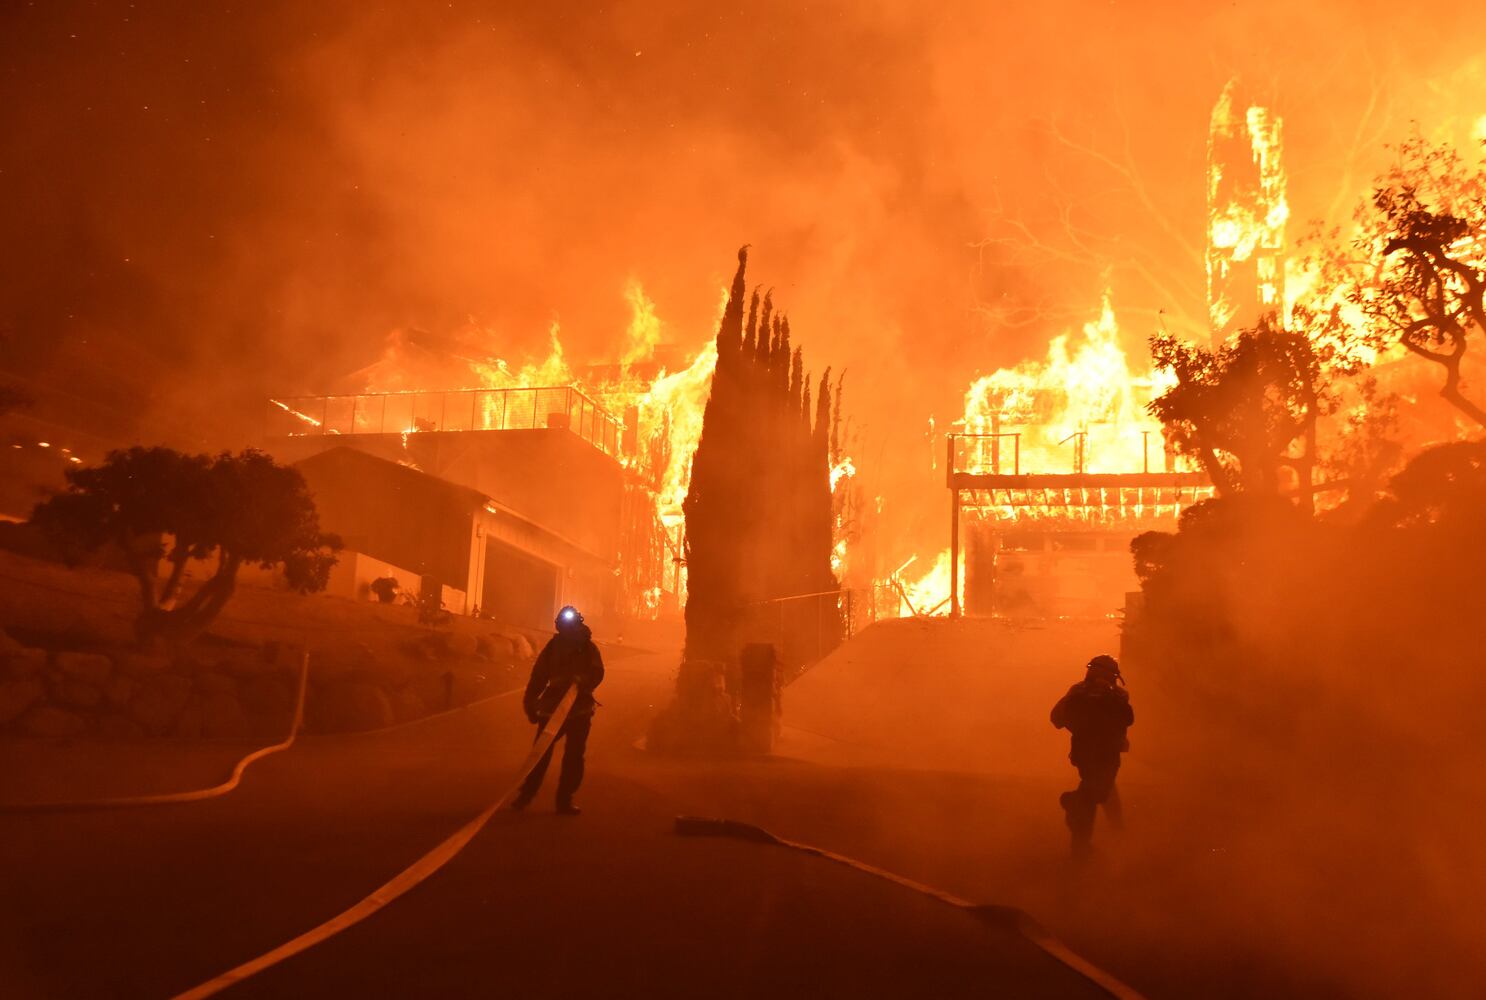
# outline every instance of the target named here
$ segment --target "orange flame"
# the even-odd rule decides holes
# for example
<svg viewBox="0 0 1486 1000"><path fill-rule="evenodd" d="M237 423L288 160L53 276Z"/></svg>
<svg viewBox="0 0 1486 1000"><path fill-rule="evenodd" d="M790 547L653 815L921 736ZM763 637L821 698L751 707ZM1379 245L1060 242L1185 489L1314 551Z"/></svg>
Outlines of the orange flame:
<svg viewBox="0 0 1486 1000"><path fill-rule="evenodd" d="M893 574L890 582L899 595L899 617L926 616L948 616L950 609L950 551L946 548L939 553L928 568L915 572L918 557L913 557ZM963 561L959 568L960 593L964 594L965 570Z"/></svg>
<svg viewBox="0 0 1486 1000"><path fill-rule="evenodd" d="M992 469L992 450L987 442L974 443L959 471L1015 473L1098 472L1139 472L1154 458L1159 465L1160 424L1145 412L1146 403L1164 389L1169 374L1154 371L1134 372L1120 342L1120 333L1107 292L1097 319L1083 325L1081 339L1067 332L1052 339L1045 359L994 372L973 382L966 393L962 426L965 433L975 435L1006 434L996 451L999 469Z"/></svg>
<svg viewBox="0 0 1486 1000"><path fill-rule="evenodd" d="M1212 112L1208 143L1208 228L1206 257L1209 317L1213 331L1222 334L1235 324L1249 325L1262 314L1284 308L1284 250L1289 210L1286 175L1283 164L1282 120L1269 109L1255 104L1239 112L1235 105L1236 81L1228 82Z"/></svg>
<svg viewBox="0 0 1486 1000"><path fill-rule="evenodd" d="M657 442L659 452L665 456L665 465L659 476L656 505L659 518L667 529L675 529L683 521L682 506L689 488L692 458L701 435L703 415L717 361L716 341L709 341L688 367L673 374L662 373L643 396L638 409L642 442Z"/></svg>

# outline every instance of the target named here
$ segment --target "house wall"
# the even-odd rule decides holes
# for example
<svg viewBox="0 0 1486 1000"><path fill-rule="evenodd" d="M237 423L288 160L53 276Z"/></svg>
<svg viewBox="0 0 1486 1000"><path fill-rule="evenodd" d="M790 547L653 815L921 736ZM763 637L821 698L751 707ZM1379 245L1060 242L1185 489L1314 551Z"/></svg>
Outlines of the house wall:
<svg viewBox="0 0 1486 1000"><path fill-rule="evenodd" d="M351 447L395 463L410 463L427 474L476 490L612 565L618 554L624 473L619 464L568 429L531 429L476 432L426 432L403 435L309 435L274 439L269 444L270 451L282 460L297 463L321 452L340 447Z"/></svg>
<svg viewBox="0 0 1486 1000"><path fill-rule="evenodd" d="M345 448L311 457L297 464L309 487L319 512L322 529L340 535L345 548L406 569L417 576L430 575L444 584L468 590L470 547L473 511L483 500L470 490L450 489L449 485L398 465L373 459L355 449Z"/></svg>
<svg viewBox="0 0 1486 1000"><path fill-rule="evenodd" d="M966 529L964 610L969 614L1020 617L1098 617L1112 614L1121 606L1126 594L1139 588L1128 546L1133 535L1120 532L999 530L992 524L972 522Z"/></svg>
<svg viewBox="0 0 1486 1000"><path fill-rule="evenodd" d="M324 593L359 600L376 600L370 589L372 580L390 576L397 580L402 593L413 595L418 593L421 578L416 572L359 552L342 550L330 573ZM241 568L238 577L240 583L285 590L288 585L281 566L269 569L249 565ZM456 586L444 585L442 595L445 608L455 613L468 613L469 603L467 591Z"/></svg>
<svg viewBox="0 0 1486 1000"><path fill-rule="evenodd" d="M613 604L614 574L607 563L561 539L503 511L483 511L477 517L471 564L470 590L473 604L479 604L484 612L490 612L487 574L500 565L499 555L502 546L508 546L552 566L556 574L556 588L549 588L543 573L533 573L530 583L536 589L553 589L550 611L535 625L544 626L564 603L594 610L610 610Z"/></svg>
<svg viewBox="0 0 1486 1000"><path fill-rule="evenodd" d="M615 607L623 476L618 464L566 429L413 434L405 450L401 435L336 435L287 438L273 442L274 453L283 460L295 460L316 498L324 529L341 534L348 548L410 571L430 571L463 594L458 610L471 614L484 598L489 539L513 547L557 568L558 581L552 612L566 602L603 613ZM545 588L544 573L531 572L531 587ZM404 466L411 456L417 456L417 469Z"/></svg>

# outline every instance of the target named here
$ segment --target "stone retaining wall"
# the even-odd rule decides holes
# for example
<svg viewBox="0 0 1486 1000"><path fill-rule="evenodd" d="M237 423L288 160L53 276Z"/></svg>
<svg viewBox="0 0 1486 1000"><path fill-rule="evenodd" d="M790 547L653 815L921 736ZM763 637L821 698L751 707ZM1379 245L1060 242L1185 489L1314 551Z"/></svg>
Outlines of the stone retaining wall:
<svg viewBox="0 0 1486 1000"><path fill-rule="evenodd" d="M145 654L127 650L50 650L26 646L0 630L0 734L58 738L83 737L269 738L282 736L292 716L299 670L298 651L272 643L261 646L196 647L170 654ZM390 647L375 650L360 642L331 642L312 647L305 717L306 733L333 733L371 730L415 719L522 684L533 657L532 645L520 632L492 630L482 635L427 629Z"/></svg>

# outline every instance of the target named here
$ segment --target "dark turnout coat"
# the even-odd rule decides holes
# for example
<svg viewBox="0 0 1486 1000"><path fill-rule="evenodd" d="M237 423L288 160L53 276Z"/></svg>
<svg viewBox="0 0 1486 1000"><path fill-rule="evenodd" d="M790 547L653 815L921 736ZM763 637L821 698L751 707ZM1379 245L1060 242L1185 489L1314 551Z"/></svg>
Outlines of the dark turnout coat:
<svg viewBox="0 0 1486 1000"><path fill-rule="evenodd" d="M577 694L571 715L591 715L597 705L592 693L601 684L605 673L601 655L586 624L569 630L557 632L548 642L535 661L522 703L529 718L546 718L551 716L569 687L576 686Z"/></svg>
<svg viewBox="0 0 1486 1000"><path fill-rule="evenodd" d="M1127 692L1121 688L1085 680L1072 686L1052 710L1051 721L1056 728L1069 730L1072 736L1070 759L1075 766L1117 761L1121 752L1127 749L1126 732L1135 719Z"/></svg>

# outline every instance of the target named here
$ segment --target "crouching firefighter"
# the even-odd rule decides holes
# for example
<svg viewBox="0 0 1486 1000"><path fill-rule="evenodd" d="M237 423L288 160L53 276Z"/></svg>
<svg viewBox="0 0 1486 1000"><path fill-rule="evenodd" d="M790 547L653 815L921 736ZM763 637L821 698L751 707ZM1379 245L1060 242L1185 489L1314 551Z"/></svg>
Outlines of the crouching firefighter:
<svg viewBox="0 0 1486 1000"><path fill-rule="evenodd" d="M572 801L584 775L584 755L593 717L597 703L592 693L603 680L605 671L600 653L581 614L573 606L566 606L557 614L555 633L536 659L522 701L528 720L536 725L540 736L569 688L576 688L575 701L552 743L526 778L510 807L519 811L530 803L540 788L559 739L566 741L556 793L556 812L573 817L582 811Z"/></svg>
<svg viewBox="0 0 1486 1000"><path fill-rule="evenodd" d="M1052 709L1051 720L1055 728L1069 730L1071 734L1070 760L1078 770L1080 781L1076 790L1063 793L1060 799L1072 838L1073 851L1077 856L1086 853L1091 843L1096 811L1102 804L1112 824L1118 828L1121 821L1121 810L1115 783L1123 752L1128 751L1127 728L1133 724L1134 716L1116 659L1107 655L1098 655L1088 662L1085 680L1071 687Z"/></svg>

